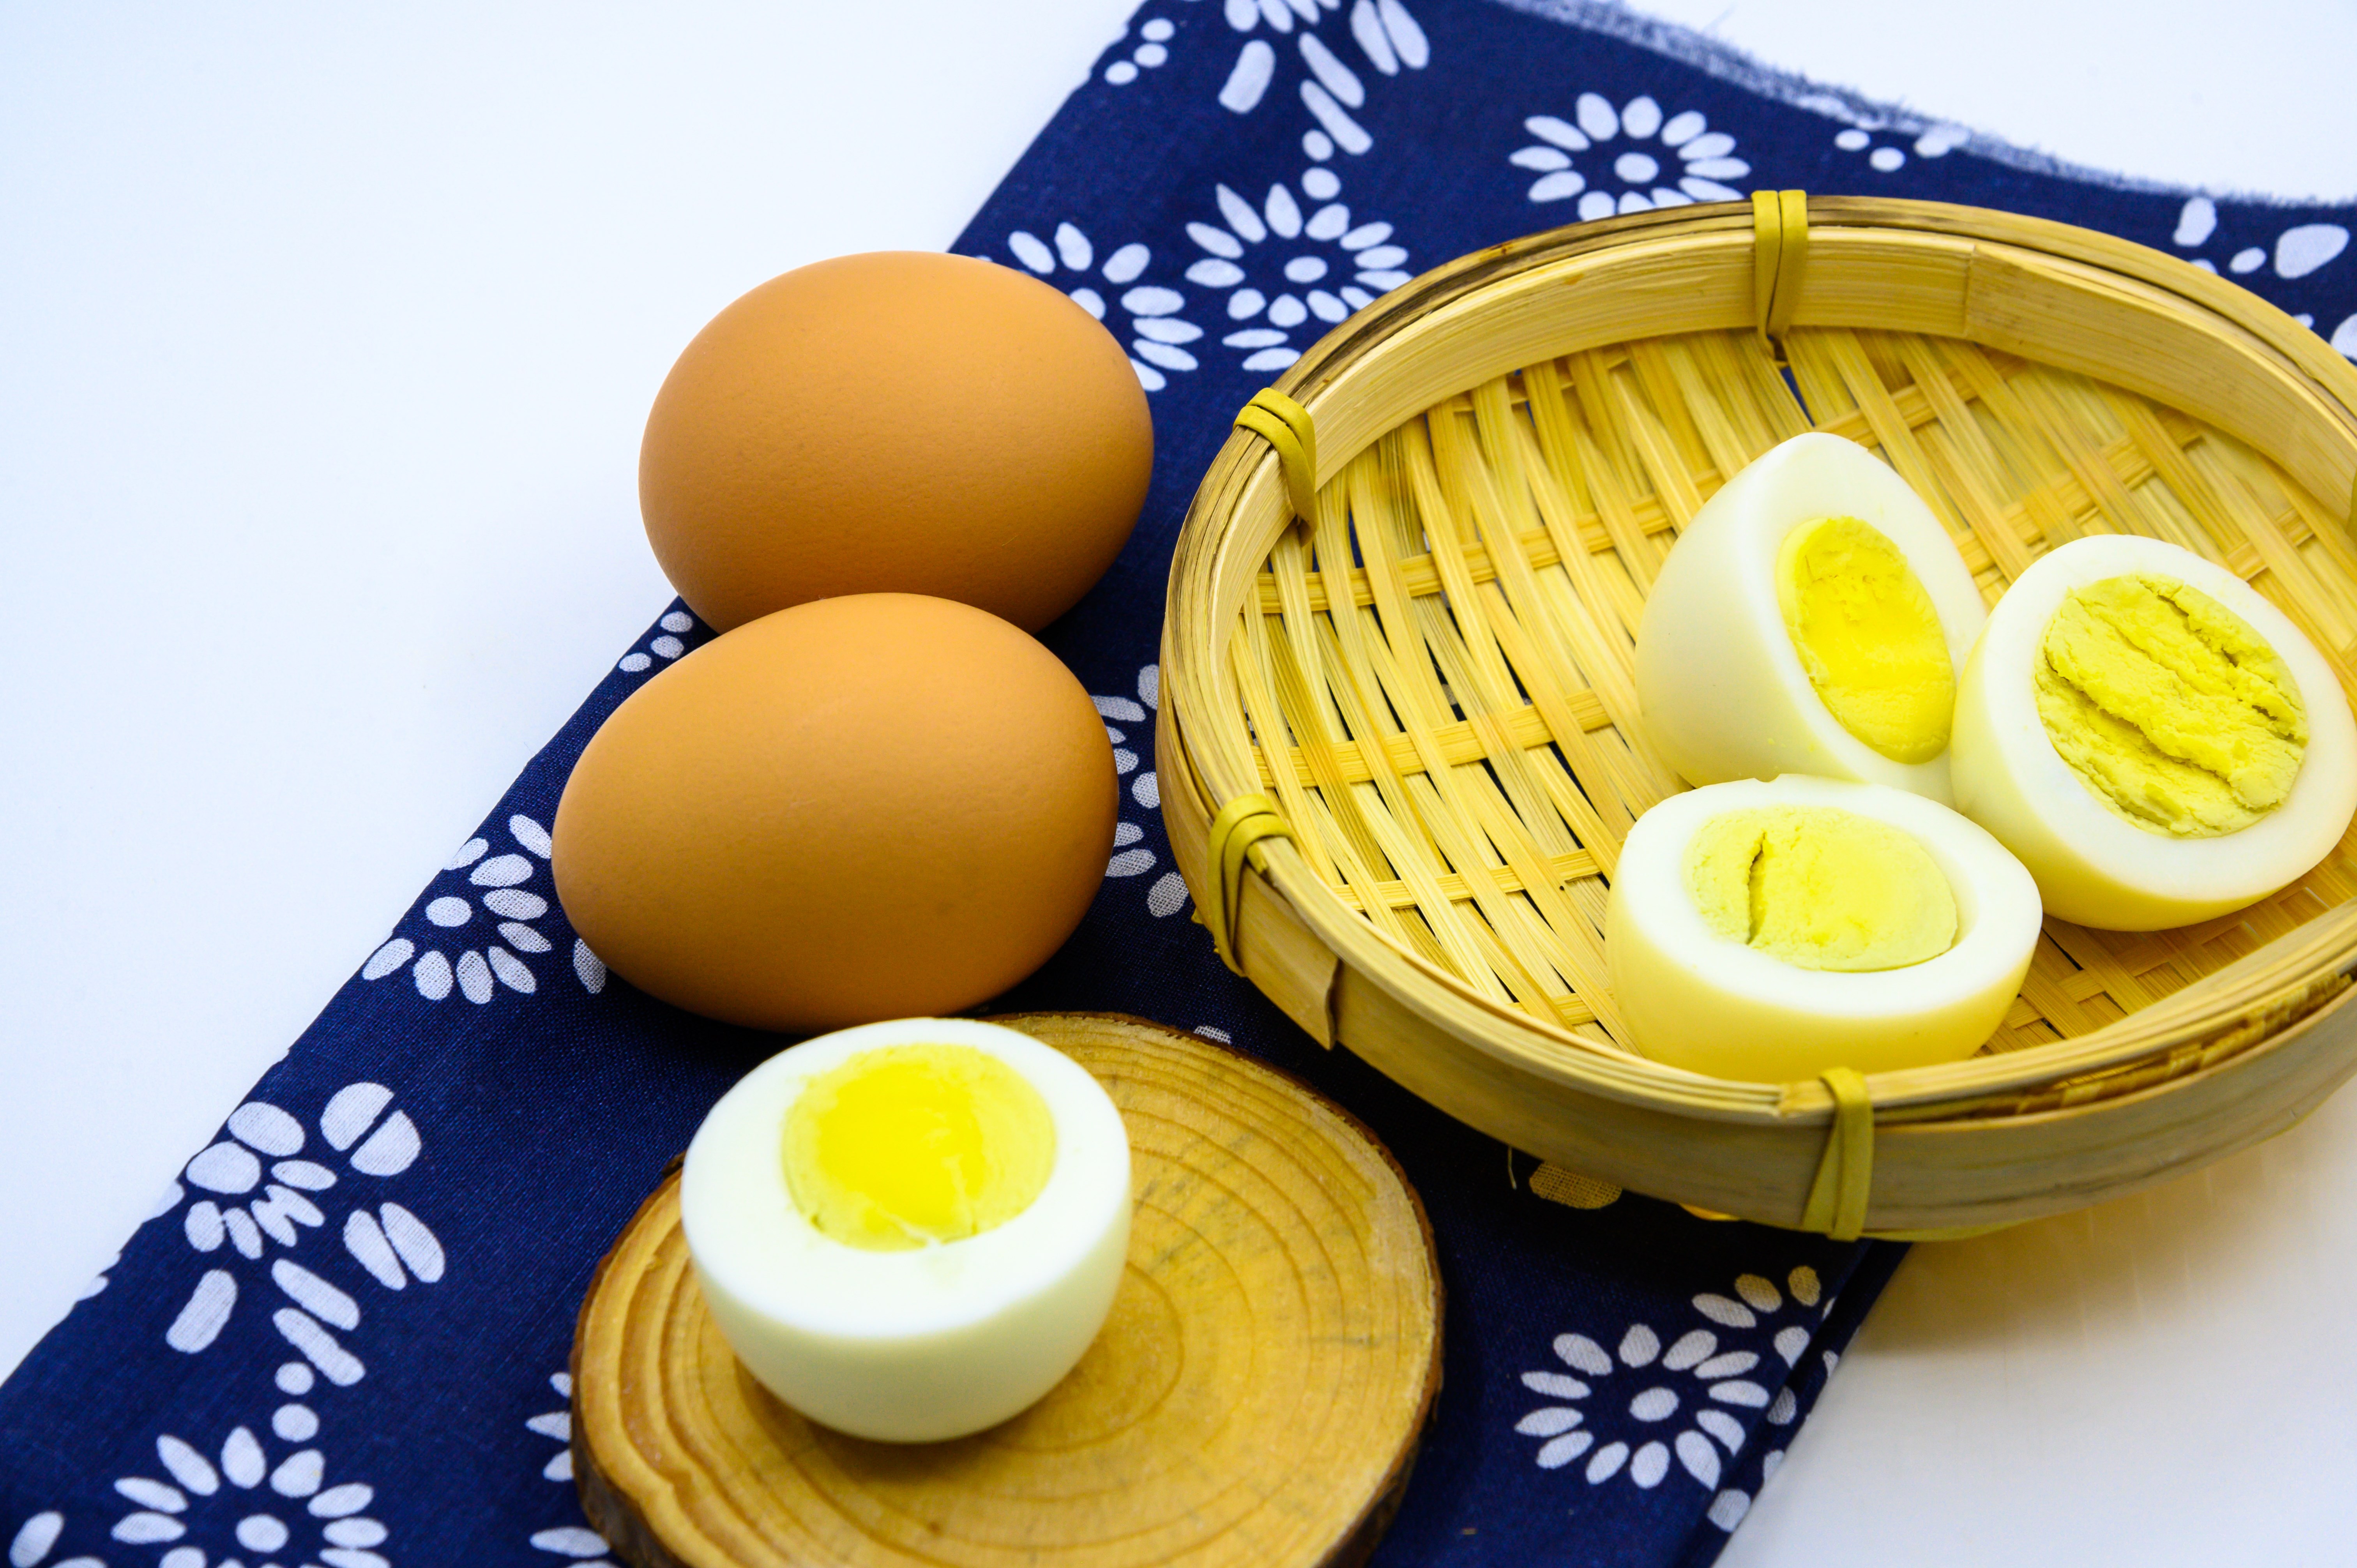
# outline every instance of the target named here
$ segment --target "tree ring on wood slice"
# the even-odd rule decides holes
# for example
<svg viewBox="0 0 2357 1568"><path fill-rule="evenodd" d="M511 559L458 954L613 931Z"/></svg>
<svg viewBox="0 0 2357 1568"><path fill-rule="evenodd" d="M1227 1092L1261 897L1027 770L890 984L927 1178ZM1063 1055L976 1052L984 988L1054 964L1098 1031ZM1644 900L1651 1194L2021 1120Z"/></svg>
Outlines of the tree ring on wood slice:
<svg viewBox="0 0 2357 1568"><path fill-rule="evenodd" d="M1119 1015L1040 1014L996 1019L1070 1054L1102 1082L1123 1114L1132 1146L1135 1209L1125 1275L1105 1326L1074 1370L1033 1408L981 1434L941 1444L897 1445L853 1438L806 1422L742 1370L703 1304L681 1230L676 1171L647 1199L601 1265L581 1309L573 1353L575 1466L586 1510L619 1554L642 1568L965 1568L1359 1564L1370 1554L1396 1506L1440 1382L1441 1288L1428 1223L1413 1187L1372 1133L1302 1083L1200 1037Z"/></svg>

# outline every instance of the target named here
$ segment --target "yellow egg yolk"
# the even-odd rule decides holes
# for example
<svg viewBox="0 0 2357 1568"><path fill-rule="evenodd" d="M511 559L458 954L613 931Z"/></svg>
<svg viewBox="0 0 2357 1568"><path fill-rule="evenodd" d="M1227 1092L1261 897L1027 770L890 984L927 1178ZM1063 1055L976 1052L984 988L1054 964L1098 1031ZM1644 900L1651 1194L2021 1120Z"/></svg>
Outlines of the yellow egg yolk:
<svg viewBox="0 0 2357 1568"><path fill-rule="evenodd" d="M1895 827L1857 813L1830 807L1773 806L1729 812L1707 822L1687 844L1683 869L1687 889L1712 931L1803 969L1844 972L1887 971L1921 962L1948 950L1957 939L1958 915L1952 886L1920 841Z"/></svg>
<svg viewBox="0 0 2357 1568"><path fill-rule="evenodd" d="M1027 1209L1044 1187L1055 1158L1055 1133L1051 1113L1039 1091L999 1058L966 1045L915 1044L870 1049L813 1079L787 1112L783 1133L783 1165L792 1200L819 1231L849 1245L871 1251L906 1250L967 1238L991 1230Z"/></svg>
<svg viewBox="0 0 2357 1568"><path fill-rule="evenodd" d="M1955 694L1954 670L1942 627L1928 594L1903 554L1885 534L1856 518L1826 517L1800 524L1784 537L1774 569L1779 602L1787 632L1818 697L1845 730L1880 755L1901 764L1927 763L1949 745Z"/></svg>
<svg viewBox="0 0 2357 1568"><path fill-rule="evenodd" d="M2299 770L2309 735L2298 684L2273 649L2241 618L2198 590L2159 576L2121 575L2072 591L2049 624L2033 672L2037 710L2055 750L2093 796L2115 814L2149 832L2178 837L2215 837L2248 827L2285 801Z"/></svg>

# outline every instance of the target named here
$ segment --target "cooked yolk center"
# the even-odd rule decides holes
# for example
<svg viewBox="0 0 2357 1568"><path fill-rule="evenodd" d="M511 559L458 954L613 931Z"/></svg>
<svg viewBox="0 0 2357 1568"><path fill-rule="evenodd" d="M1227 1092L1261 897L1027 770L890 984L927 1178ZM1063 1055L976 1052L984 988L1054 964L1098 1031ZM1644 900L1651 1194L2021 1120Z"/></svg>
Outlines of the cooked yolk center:
<svg viewBox="0 0 2357 1568"><path fill-rule="evenodd" d="M1818 697L1846 731L1884 757L1906 765L1937 757L1949 745L1954 703L1954 671L1940 621L1925 589L1899 549L1880 532L1856 518L1828 517L1800 524L1784 537L1774 570L1780 606L1787 632Z"/></svg>
<svg viewBox="0 0 2357 1568"><path fill-rule="evenodd" d="M910 1044L865 1051L811 1080L788 1111L783 1130L783 1166L793 1202L820 1231L849 1245L873 1251L906 1250L972 1237L1003 1223L1025 1210L1043 1188L1055 1157L1052 1114L1038 1090L997 1058L965 1045Z"/></svg>
<svg viewBox="0 0 2357 1568"><path fill-rule="evenodd" d="M2298 684L2275 650L2239 617L2190 586L2158 576L2120 575L2072 590L2047 627L2033 677L2039 714L2056 751L2093 795L2115 814L2148 832L2179 837L2215 837L2248 827L2286 800L2300 768L2309 733Z"/></svg>
<svg viewBox="0 0 2357 1568"><path fill-rule="evenodd" d="M1819 971L1862 972L1902 968L1934 957L1954 945L1959 919L1952 886L1931 855L1913 836L1878 821L1833 807L1775 806L1732 811L1707 822L1688 843L1683 869L1689 894L1713 931L1798 967Z"/></svg>

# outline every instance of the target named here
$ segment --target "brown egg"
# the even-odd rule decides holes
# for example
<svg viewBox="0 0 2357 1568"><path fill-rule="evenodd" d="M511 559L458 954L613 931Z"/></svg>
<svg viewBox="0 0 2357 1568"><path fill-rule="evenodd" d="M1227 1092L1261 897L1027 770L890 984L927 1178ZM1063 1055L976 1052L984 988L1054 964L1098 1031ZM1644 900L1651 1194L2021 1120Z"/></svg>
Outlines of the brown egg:
<svg viewBox="0 0 2357 1568"><path fill-rule="evenodd" d="M616 972L654 995L709 1017L765 1028L809 1033L890 1017L950 1014L990 998L1038 968L1080 923L1104 873L1116 821L1118 790L1109 738L1088 694L1051 652L993 615L937 598L892 594L833 598L775 613L726 634L653 678L605 721L573 771L554 820L554 876L565 911L581 937Z"/></svg>
<svg viewBox="0 0 2357 1568"><path fill-rule="evenodd" d="M780 608L823 597L874 591L923 593L973 604L1034 631L1068 609L1111 564L1135 524L1150 477L1153 435L1145 395L1121 346L1092 317L1057 289L1008 267L945 253L883 252L827 260L771 279L728 306L695 337L670 372L649 416L639 467L642 515L658 563L694 611L724 631Z"/></svg>
<svg viewBox="0 0 2357 1568"><path fill-rule="evenodd" d="M631 693L589 742L556 810L556 896L589 949L640 989L708 1017L797 1033L964 1009L1014 985L1072 934L1104 874L1120 797L1103 719L1064 662L998 617L918 595L857 595L779 611L716 639Z"/></svg>

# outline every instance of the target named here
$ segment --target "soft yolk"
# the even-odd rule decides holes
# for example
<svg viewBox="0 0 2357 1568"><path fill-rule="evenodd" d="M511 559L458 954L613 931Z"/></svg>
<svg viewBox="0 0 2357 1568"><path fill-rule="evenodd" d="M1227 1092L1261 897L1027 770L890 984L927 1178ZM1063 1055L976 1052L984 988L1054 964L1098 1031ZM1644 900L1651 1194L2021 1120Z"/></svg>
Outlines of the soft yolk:
<svg viewBox="0 0 2357 1568"><path fill-rule="evenodd" d="M2172 579L2123 575L2072 590L2048 626L2033 675L2038 712L2056 751L2099 802L2136 827L2177 837L2214 837L2246 828L2285 801L2299 771L2308 736L2304 707L2296 682L2273 649L2243 620L2211 598Z"/></svg>
<svg viewBox="0 0 2357 1568"><path fill-rule="evenodd" d="M1955 677L1946 640L1929 596L1900 551L1882 532L1854 518L1828 517L1800 524L1783 538L1775 570L1780 607L1789 636L1818 697L1846 731L1881 755L1904 765L1928 762L1947 749L1954 708Z"/></svg>
<svg viewBox="0 0 2357 1568"><path fill-rule="evenodd" d="M1879 821L1833 807L1775 806L1728 812L1706 823L1689 843L1683 868L1687 889L1712 930L1797 967L1819 971L1862 972L1901 968L1935 957L1953 946L1958 928L1957 904L1947 878L1919 840Z"/></svg>
<svg viewBox="0 0 2357 1568"><path fill-rule="evenodd" d="M818 1230L846 1244L872 1251L906 1250L976 1236L1020 1214L1039 1195L1055 1159L1055 1133L1051 1114L1039 1091L999 1058L968 1046L915 1044L868 1050L813 1079L786 1113L781 1153L792 1200Z"/></svg>

